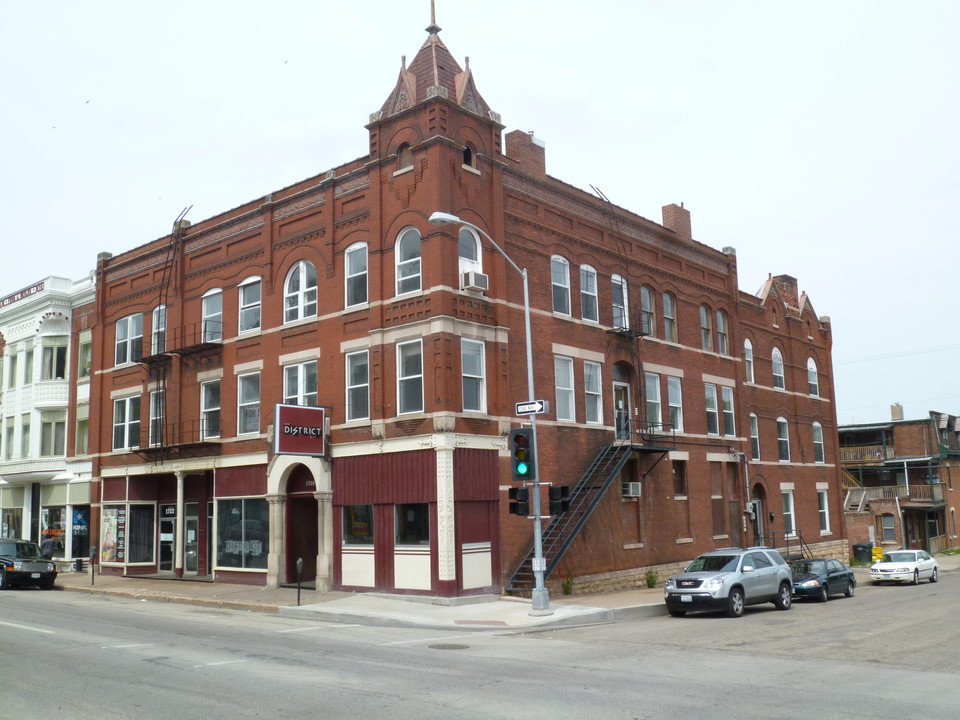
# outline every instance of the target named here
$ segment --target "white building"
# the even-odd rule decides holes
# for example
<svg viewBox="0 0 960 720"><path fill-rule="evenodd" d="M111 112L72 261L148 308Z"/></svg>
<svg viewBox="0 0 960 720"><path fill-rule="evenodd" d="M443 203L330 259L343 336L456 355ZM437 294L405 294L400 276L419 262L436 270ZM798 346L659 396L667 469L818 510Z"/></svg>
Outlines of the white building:
<svg viewBox="0 0 960 720"><path fill-rule="evenodd" d="M38 542L48 534L56 539L55 557L72 558L88 556L90 541L90 461L68 458L68 413L77 413L78 427L86 426L81 417L87 410L88 397L79 392L76 406L70 406L70 383L79 380L78 391L90 386L80 378L70 378L71 330L75 308L93 303L96 282L93 273L78 281L50 276L0 300L0 485L0 537L22 537ZM89 373L89 361L82 360L89 347L81 348L78 374ZM80 457L86 448L78 447Z"/></svg>

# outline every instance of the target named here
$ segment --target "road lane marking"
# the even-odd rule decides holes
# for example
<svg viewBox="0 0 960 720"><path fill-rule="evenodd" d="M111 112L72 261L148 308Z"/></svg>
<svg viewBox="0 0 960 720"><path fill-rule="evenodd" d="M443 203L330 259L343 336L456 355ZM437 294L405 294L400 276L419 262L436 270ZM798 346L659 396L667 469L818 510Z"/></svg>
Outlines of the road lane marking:
<svg viewBox="0 0 960 720"><path fill-rule="evenodd" d="M240 660L235 660L214 662L203 664L198 665L194 665L193 668L210 667L215 666L219 666L231 664L244 663L248 661L242 659Z"/></svg>
<svg viewBox="0 0 960 720"><path fill-rule="evenodd" d="M279 634L288 633L303 632L319 630L330 629L350 628L361 627L359 624L339 624L335 625L325 625L297 628L274 631Z"/></svg>
<svg viewBox="0 0 960 720"><path fill-rule="evenodd" d="M431 638L389 642L385 643L377 643L381 646L388 646L412 644L432 642L463 638L475 638L484 636L484 633L472 633L460 635L446 636Z"/></svg>
<svg viewBox="0 0 960 720"><path fill-rule="evenodd" d="M101 646L101 649L124 649L128 648L149 647L154 647L156 644L149 644L141 643L139 644L129 644L106 646Z"/></svg>
<svg viewBox="0 0 960 720"><path fill-rule="evenodd" d="M0 625L2 625L20 629L25 630L47 634L56 634L55 631L19 624L6 622L0 622Z"/></svg>

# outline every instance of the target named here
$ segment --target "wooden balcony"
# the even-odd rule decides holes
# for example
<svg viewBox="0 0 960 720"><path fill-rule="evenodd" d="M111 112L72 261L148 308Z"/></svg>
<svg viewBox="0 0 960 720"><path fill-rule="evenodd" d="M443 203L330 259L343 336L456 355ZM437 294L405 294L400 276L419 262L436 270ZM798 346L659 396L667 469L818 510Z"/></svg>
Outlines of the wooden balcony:
<svg viewBox="0 0 960 720"><path fill-rule="evenodd" d="M849 446L840 448L840 458L842 464L862 464L881 463L887 460L894 459L896 455L895 448L888 445L864 445L860 446Z"/></svg>

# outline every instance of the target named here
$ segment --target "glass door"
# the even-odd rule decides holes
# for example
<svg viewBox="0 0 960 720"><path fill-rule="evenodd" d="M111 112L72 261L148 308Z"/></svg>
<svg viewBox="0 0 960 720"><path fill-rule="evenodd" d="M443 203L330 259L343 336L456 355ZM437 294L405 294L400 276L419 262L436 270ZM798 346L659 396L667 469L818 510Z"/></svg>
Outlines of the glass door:
<svg viewBox="0 0 960 720"><path fill-rule="evenodd" d="M184 552L184 575L190 575L198 574L199 561L199 502L185 503L184 531L185 535Z"/></svg>
<svg viewBox="0 0 960 720"><path fill-rule="evenodd" d="M175 538L176 528L176 505L160 505L159 540L159 560L158 571L162 573L174 573Z"/></svg>
<svg viewBox="0 0 960 720"><path fill-rule="evenodd" d="M630 409L630 387L628 383L614 382L613 385L616 435L616 440L629 440L631 436Z"/></svg>

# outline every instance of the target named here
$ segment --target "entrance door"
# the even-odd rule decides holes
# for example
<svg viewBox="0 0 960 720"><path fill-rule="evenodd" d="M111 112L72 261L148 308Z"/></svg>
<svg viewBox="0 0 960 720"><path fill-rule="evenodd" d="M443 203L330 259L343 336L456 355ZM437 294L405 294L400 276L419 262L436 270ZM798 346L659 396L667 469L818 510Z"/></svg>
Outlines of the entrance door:
<svg viewBox="0 0 960 720"><path fill-rule="evenodd" d="M158 571L162 573L174 573L174 562L176 527L176 505L160 505L159 540L159 560Z"/></svg>
<svg viewBox="0 0 960 720"><path fill-rule="evenodd" d="M311 495L288 495L286 506L287 510L286 537L286 556L287 560L286 583L297 583L296 562L299 557L303 559L302 581L315 581L317 572L316 563L319 547L318 522L318 501Z"/></svg>
<svg viewBox="0 0 960 720"><path fill-rule="evenodd" d="M199 564L199 503L193 502L185 504L184 530L185 534L184 553L184 575L197 575Z"/></svg>
<svg viewBox="0 0 960 720"><path fill-rule="evenodd" d="M616 439L621 440L629 440L631 436L630 386L626 383L614 382L613 385L615 417Z"/></svg>
<svg viewBox="0 0 960 720"><path fill-rule="evenodd" d="M754 515L752 519L752 523L754 532L754 544L759 545L764 545L764 505L763 498L755 488L752 499L754 510Z"/></svg>

